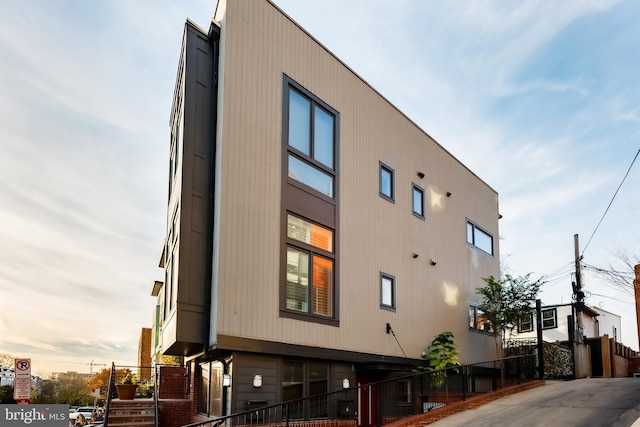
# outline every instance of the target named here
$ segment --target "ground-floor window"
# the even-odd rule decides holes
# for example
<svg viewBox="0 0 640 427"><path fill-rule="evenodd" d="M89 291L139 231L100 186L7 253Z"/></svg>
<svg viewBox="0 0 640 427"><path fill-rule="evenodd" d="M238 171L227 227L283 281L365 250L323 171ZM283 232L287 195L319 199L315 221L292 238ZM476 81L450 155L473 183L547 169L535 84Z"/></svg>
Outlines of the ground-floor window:
<svg viewBox="0 0 640 427"><path fill-rule="evenodd" d="M318 399L312 399L299 406L294 409L294 418L319 418L326 417L328 413L326 394L329 389L328 381L329 379L329 366L327 363L319 362L283 359L282 374L282 401L289 401L309 397L318 396Z"/></svg>
<svg viewBox="0 0 640 427"><path fill-rule="evenodd" d="M213 362L204 362L199 364L199 379L198 412L206 415L210 417L217 417L222 416L222 394L223 364L217 360Z"/></svg>

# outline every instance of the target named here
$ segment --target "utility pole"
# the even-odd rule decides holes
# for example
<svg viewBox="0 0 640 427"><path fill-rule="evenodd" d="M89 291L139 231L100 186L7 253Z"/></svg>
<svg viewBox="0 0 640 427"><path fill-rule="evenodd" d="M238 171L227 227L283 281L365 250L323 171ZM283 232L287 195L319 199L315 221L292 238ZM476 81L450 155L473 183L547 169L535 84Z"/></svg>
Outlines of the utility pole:
<svg viewBox="0 0 640 427"><path fill-rule="evenodd" d="M576 342L582 343L583 339L582 332L582 324L581 313L584 307L584 293L582 290L581 263L583 258L580 254L579 243L579 235L575 233L574 238L575 271L576 279L576 285L574 291L574 298L576 302L576 319L577 325Z"/></svg>
<svg viewBox="0 0 640 427"><path fill-rule="evenodd" d="M635 280L633 281L634 289L635 300L636 310L636 315L637 329L639 344L640 342L640 264L636 264L634 268L635 276Z"/></svg>
<svg viewBox="0 0 640 427"><path fill-rule="evenodd" d="M94 360L93 360L89 363L90 367L90 374L93 374L93 367L96 366L106 366L106 364L102 363L94 363Z"/></svg>

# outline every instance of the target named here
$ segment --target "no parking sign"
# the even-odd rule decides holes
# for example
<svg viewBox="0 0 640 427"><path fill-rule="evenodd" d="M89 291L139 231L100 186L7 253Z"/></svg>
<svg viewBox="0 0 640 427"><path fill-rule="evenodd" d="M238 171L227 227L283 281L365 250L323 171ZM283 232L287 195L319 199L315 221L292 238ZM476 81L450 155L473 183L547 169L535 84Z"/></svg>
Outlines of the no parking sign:
<svg viewBox="0 0 640 427"><path fill-rule="evenodd" d="M14 371L15 375L14 384L14 400L19 404L30 404L31 378L31 363L30 359L15 359L14 364Z"/></svg>

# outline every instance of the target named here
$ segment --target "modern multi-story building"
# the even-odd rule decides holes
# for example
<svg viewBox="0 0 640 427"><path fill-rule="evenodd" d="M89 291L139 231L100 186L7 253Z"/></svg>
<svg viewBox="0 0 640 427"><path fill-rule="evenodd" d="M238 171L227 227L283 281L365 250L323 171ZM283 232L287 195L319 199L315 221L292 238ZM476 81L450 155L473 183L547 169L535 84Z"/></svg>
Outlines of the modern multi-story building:
<svg viewBox="0 0 640 427"><path fill-rule="evenodd" d="M167 232L161 262L165 272L165 285L153 285L160 307L157 318L158 346L164 354L185 356L192 369L199 414L216 415L246 410L248 401L274 403L342 388L345 379L354 385L401 375L424 361L421 356L436 335L451 330L463 364L496 358L494 338L476 326L477 288L483 285L482 277L499 276L498 224L498 194L269 0L220 0L208 32L186 21L170 121L171 132Z"/></svg>

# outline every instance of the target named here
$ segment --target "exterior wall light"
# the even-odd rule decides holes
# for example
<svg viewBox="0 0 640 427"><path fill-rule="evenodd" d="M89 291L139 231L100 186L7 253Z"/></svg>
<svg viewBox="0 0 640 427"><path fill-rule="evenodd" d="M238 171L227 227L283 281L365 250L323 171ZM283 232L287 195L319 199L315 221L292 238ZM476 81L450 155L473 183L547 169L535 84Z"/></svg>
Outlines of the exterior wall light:
<svg viewBox="0 0 640 427"><path fill-rule="evenodd" d="M343 379L342 384L343 388L346 389L350 387L350 382L348 378L344 378L346 379Z"/></svg>
<svg viewBox="0 0 640 427"><path fill-rule="evenodd" d="M231 379L229 374L224 374L223 377L223 383L222 385L226 387L231 385Z"/></svg>
<svg viewBox="0 0 640 427"><path fill-rule="evenodd" d="M417 174L419 178L422 178L420 179L424 178L425 174L422 172L418 172Z"/></svg>
<svg viewBox="0 0 640 427"><path fill-rule="evenodd" d="M431 258L430 263L433 267L434 266L438 263L434 260L432 259Z"/></svg>
<svg viewBox="0 0 640 427"><path fill-rule="evenodd" d="M262 376L258 374L257 373L254 377L253 382L253 387L256 388L260 388L262 385Z"/></svg>

